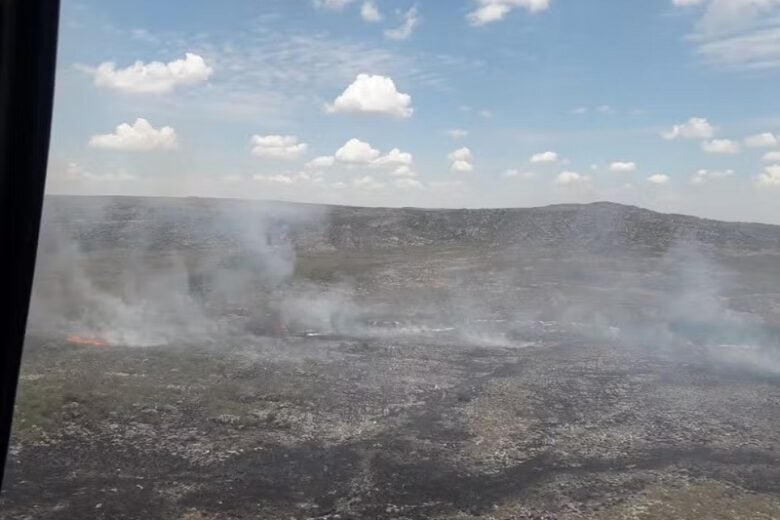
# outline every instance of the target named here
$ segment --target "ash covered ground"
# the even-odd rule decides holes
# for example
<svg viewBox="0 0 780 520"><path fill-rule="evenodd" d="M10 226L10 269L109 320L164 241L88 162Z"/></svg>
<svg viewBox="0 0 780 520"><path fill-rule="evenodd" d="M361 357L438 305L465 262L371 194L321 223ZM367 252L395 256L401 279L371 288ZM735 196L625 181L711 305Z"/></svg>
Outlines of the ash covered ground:
<svg viewBox="0 0 780 520"><path fill-rule="evenodd" d="M138 518L190 519L488 519L780 519L780 227L716 222L605 203L504 210L371 209L221 200L50 197L46 204L32 309L0 517L9 519Z"/></svg>

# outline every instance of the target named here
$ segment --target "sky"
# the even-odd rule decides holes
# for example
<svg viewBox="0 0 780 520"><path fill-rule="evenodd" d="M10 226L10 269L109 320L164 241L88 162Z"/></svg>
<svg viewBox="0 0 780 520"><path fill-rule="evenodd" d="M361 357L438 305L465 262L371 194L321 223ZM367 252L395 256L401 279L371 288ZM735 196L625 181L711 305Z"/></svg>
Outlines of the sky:
<svg viewBox="0 0 780 520"><path fill-rule="evenodd" d="M521 207L604 200L711 218L780 223L780 0L252 0L167 2L140 0L63 0L47 192L65 194L230 197L393 207Z"/></svg>

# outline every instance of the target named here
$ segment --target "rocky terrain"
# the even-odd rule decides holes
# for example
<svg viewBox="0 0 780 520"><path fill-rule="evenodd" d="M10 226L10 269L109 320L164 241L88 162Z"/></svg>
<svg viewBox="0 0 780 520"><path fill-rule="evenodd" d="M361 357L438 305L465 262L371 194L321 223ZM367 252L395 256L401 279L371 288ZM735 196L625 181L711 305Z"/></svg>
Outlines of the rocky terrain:
<svg viewBox="0 0 780 520"><path fill-rule="evenodd" d="M328 519L376 518L503 519L773 519L780 513L780 226L717 222L606 203L498 210L436 210L354 208L223 200L56 197L47 199L33 304L5 487L0 498L1 518Z"/></svg>

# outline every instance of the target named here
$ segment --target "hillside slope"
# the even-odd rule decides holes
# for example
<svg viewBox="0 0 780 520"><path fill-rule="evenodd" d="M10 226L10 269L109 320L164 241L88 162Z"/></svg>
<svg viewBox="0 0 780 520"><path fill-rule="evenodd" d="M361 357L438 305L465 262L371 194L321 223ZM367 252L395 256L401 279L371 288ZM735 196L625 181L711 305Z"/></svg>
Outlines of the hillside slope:
<svg viewBox="0 0 780 520"><path fill-rule="evenodd" d="M552 246L603 252L622 249L664 251L680 239L723 250L780 251L780 226L748 223L732 223L671 214L663 214L635 207L605 202L516 209L436 210L405 208L371 208L215 199L195 199L49 196L46 201L42 239L44 244L62 231L78 239L84 249L176 248L180 249L227 248L261 236L269 243L290 239L301 249L375 249L429 245L460 246Z"/></svg>

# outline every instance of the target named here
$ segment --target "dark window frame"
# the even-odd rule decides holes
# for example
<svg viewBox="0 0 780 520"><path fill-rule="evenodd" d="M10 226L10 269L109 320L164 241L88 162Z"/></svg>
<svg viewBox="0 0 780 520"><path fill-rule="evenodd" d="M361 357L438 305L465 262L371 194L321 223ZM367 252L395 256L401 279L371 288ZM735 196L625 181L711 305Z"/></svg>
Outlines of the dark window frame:
<svg viewBox="0 0 780 520"><path fill-rule="evenodd" d="M59 0L0 0L0 249L4 252L0 274L0 487L2 482L7 455L34 271L45 184L53 104L59 12Z"/></svg>

